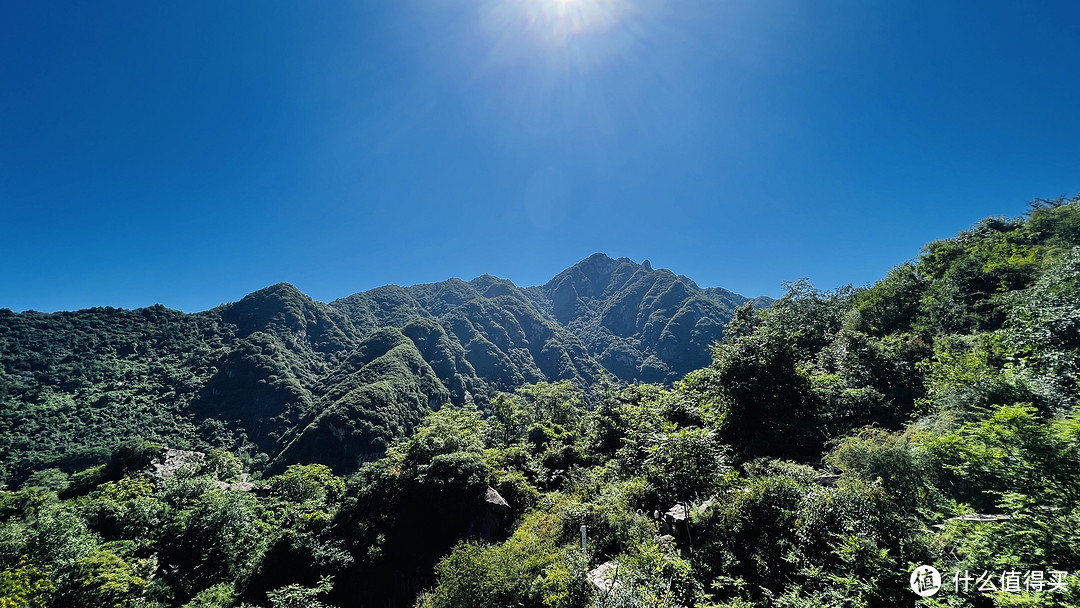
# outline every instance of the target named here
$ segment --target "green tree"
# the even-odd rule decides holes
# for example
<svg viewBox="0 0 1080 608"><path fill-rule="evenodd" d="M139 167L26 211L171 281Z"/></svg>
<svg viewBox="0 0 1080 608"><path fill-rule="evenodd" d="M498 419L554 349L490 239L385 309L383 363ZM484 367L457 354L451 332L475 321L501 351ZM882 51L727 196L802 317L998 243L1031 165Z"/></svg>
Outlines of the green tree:
<svg viewBox="0 0 1080 608"><path fill-rule="evenodd" d="M330 608L328 605L317 599L319 595L329 593L333 588L333 577L322 577L314 587L306 587L296 584L289 585L270 591L267 595L272 608Z"/></svg>
<svg viewBox="0 0 1080 608"><path fill-rule="evenodd" d="M203 590L196 594L183 608L227 608L232 606L235 596L234 590L232 584L222 583Z"/></svg>
<svg viewBox="0 0 1080 608"><path fill-rule="evenodd" d="M61 597L60 605L73 607L94 606L114 608L126 608L139 605L148 585L146 581L134 574L130 565L114 552L107 550L100 550L95 553L78 561L75 565L71 579Z"/></svg>
<svg viewBox="0 0 1080 608"><path fill-rule="evenodd" d="M1005 325L1006 342L1018 355L1016 363L1035 392L1058 412L1066 412L1075 406L1080 395L1080 302L1080 247L1073 247L1058 260L1052 263L1033 286L1015 297Z"/></svg>
<svg viewBox="0 0 1080 608"><path fill-rule="evenodd" d="M0 571L0 608L46 608L55 590L55 586L49 577L47 571L43 572L32 564L27 557L23 556L15 568Z"/></svg>
<svg viewBox="0 0 1080 608"><path fill-rule="evenodd" d="M216 489L203 494L183 517L181 531L175 543L165 547L164 558L167 564L175 567L176 576L171 582L184 596L191 597L195 592L222 582L245 582L255 571L270 540L271 527L261 517L263 509L254 496L246 493L221 491Z"/></svg>
<svg viewBox="0 0 1080 608"><path fill-rule="evenodd" d="M725 447L718 442L714 432L700 427L678 428L669 422L655 437L655 443L649 448L648 465L648 477L656 486L662 488L664 498L684 504L694 499L707 495L719 485L721 474L729 467Z"/></svg>
<svg viewBox="0 0 1080 608"><path fill-rule="evenodd" d="M413 436L392 446L390 450L391 457L400 463L402 474L407 477L418 478L424 475L428 466L439 456L444 456L458 452L480 454L483 450L487 427L478 409L474 407L445 408L429 413Z"/></svg>
<svg viewBox="0 0 1080 608"><path fill-rule="evenodd" d="M296 505L302 505L314 508L323 508L340 500L344 489L344 483L339 477L335 476L327 466L318 464L310 465L290 465L283 474L269 479L269 485L272 492L277 496Z"/></svg>

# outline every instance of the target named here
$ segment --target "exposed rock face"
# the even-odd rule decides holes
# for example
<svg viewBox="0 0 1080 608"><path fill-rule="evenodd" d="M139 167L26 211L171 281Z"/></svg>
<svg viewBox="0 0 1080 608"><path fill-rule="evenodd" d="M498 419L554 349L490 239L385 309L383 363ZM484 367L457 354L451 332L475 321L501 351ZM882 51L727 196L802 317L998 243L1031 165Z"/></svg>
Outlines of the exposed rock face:
<svg viewBox="0 0 1080 608"><path fill-rule="evenodd" d="M159 460L152 462L150 466L152 473L162 479L167 479L175 475L179 469L189 466L198 466L202 464L206 461L206 456L203 452L165 448Z"/></svg>
<svg viewBox="0 0 1080 608"><path fill-rule="evenodd" d="M505 534L509 523L510 506L500 494L493 488L489 486L486 490L485 496L479 512L471 522L466 536L491 542L498 540Z"/></svg>
<svg viewBox="0 0 1080 608"><path fill-rule="evenodd" d="M587 580L601 593L608 593L621 587L621 583L617 580L617 575L619 567L618 563L614 561L609 561L601 564L596 568L587 573Z"/></svg>

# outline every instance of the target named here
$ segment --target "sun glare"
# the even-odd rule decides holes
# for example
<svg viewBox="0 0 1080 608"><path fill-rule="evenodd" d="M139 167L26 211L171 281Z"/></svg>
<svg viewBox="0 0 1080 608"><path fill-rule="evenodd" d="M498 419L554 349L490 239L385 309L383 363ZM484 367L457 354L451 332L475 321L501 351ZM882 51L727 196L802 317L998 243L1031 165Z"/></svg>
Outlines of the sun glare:
<svg viewBox="0 0 1080 608"><path fill-rule="evenodd" d="M599 35L613 28L626 13L628 0L496 0L492 5L491 17L503 34L516 29L520 34L548 45L565 45L581 37Z"/></svg>

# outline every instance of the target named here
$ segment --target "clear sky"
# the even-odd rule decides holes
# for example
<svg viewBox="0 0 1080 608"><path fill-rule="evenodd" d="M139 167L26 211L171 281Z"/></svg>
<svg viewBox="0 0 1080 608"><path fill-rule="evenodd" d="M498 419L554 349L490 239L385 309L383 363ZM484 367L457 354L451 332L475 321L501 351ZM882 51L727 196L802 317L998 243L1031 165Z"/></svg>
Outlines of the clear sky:
<svg viewBox="0 0 1080 608"><path fill-rule="evenodd" d="M283 280L323 302L389 283L405 285L492 273L524 286L538 284L594 252L629 257L750 296L781 294L781 282L806 277L822 288L870 283L935 239L948 237L988 215L1018 216L1030 198L1077 194L1080 182L1080 3L995 1L869 2L862 0L444 0L102 2L3 2L0 9L0 308L52 311L104 305L131 308L159 303L188 312L207 309Z"/></svg>

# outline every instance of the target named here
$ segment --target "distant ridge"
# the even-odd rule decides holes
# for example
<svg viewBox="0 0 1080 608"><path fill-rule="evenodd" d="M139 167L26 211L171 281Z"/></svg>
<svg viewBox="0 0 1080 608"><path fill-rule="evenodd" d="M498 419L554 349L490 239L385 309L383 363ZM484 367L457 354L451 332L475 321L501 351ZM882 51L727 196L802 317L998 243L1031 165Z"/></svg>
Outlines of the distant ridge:
<svg viewBox="0 0 1080 608"><path fill-rule="evenodd" d="M136 310L101 308L52 314L0 312L0 332L9 360L37 361L27 369L7 369L0 390L18 403L71 402L71 411L45 409L60 418L35 421L42 435L5 451L6 476L51 466L73 469L98 457L94 450L110 437L131 434L172 443L229 445L280 465L293 462L324 462L342 473L382 454L389 442L410 432L426 409L472 400L483 406L498 393L533 382L567 380L592 388L605 377L617 382L671 382L710 362L709 345L719 339L735 308L751 299L720 288L702 289L686 277L643 263L596 253L560 273L543 285L525 288L491 275L404 287L388 285L325 303L317 302L286 282L273 285L208 311L188 315L159 306ZM54 457L35 456L38 442L67 446ZM128 428L112 428L105 421L118 419L132 420Z"/></svg>

